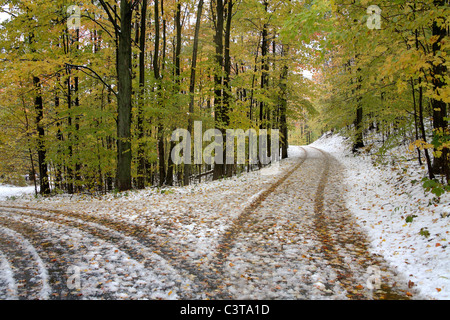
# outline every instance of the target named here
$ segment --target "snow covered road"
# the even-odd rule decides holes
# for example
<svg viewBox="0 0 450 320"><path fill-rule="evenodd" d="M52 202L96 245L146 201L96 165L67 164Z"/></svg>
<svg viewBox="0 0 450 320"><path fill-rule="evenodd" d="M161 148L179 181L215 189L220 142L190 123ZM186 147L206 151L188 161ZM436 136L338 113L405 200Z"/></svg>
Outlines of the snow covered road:
<svg viewBox="0 0 450 320"><path fill-rule="evenodd" d="M226 264L227 282L232 299L400 299L406 298L405 291L395 285L397 278L379 258L372 256L368 253L364 237L343 204L341 185L341 168L336 160L320 150L305 147L304 163L266 198L242 226L239 236ZM375 270L378 278L374 279ZM371 283L374 290L369 289ZM378 282L372 284L372 279Z"/></svg>
<svg viewBox="0 0 450 320"><path fill-rule="evenodd" d="M393 273L380 257L368 253L365 235L345 208L342 183L342 169L338 161L328 154L312 147L298 147L290 150L291 158L282 162L279 169L248 173L241 176L184 188L174 188L156 192L147 190L112 199L91 199L58 197L39 202L26 200L4 202L0 209L0 299L401 299L406 298L405 281Z"/></svg>

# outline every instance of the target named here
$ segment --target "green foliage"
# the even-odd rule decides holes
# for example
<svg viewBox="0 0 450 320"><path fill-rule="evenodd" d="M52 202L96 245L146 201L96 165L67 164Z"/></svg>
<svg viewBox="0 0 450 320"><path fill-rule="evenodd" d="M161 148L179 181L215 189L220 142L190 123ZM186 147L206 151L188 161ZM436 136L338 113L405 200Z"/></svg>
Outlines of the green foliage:
<svg viewBox="0 0 450 320"><path fill-rule="evenodd" d="M423 178L422 180L425 191L430 192L439 198L440 197L446 192L450 192L450 185L445 185L440 182L436 179Z"/></svg>
<svg viewBox="0 0 450 320"><path fill-rule="evenodd" d="M2 61L0 79L0 174L6 175L12 172L25 174L38 169L35 99L39 93L43 100L44 145L48 170L52 183L53 194L64 191L92 193L110 191L115 187L117 159L117 121L118 114L116 60L116 37L113 25L102 6L96 2L79 3L82 15L80 33L67 29L68 6L73 4L63 0L50 2L41 0L12 1L0 0L0 6L11 15L2 23L0 37L0 59ZM320 68L320 46L325 39L320 31L325 25L315 23L317 14L326 17L328 31L330 25L330 5L328 1L304 2L269 1L266 8L260 0L245 0L234 3L232 21L230 51L231 59L230 88L222 87L230 96L229 115L231 128L279 127L281 105L287 104L286 113L290 121L303 121L318 114L317 98L319 89L300 75L303 69ZM140 89L139 49L136 41L138 28L133 29L132 67L133 104L131 119L131 132L132 176L134 181L142 176L138 171L140 158L144 157L146 185L156 184L161 161L167 166L170 152L170 135L175 128L186 128L190 119L203 121L204 128L214 127L214 74L225 75L225 69L218 70L215 61L215 48L212 44L215 14L209 11L202 15L194 97L194 113L188 113L190 68L196 1L181 0L182 11L190 15L185 17L182 32L181 64L180 77L176 77L175 26L176 2L164 2L159 22L147 21L144 67L145 85ZM160 78L155 79L154 68L156 22L160 24L159 57ZM266 57L262 57L261 36L264 26L268 34L268 49ZM139 3L133 13L133 27L140 24ZM42 80L39 92L33 86L33 76ZM301 25L301 31L292 37L288 35L292 31ZM264 120L260 123L260 105L264 105ZM111 7L120 7L120 1L110 1ZM267 85L261 86L263 72L266 77ZM183 166L175 167L175 174L182 172ZM149 1L149 12L154 3ZM144 119L139 127L138 118ZM162 142L164 150L157 148Z"/></svg>
<svg viewBox="0 0 450 320"><path fill-rule="evenodd" d="M230 96L227 112L230 128L280 128L281 111L286 105L291 141L302 144L330 129L343 129L355 139L357 131L365 133L373 126L383 138L382 153L404 141L417 121L419 100L426 107L433 98L450 103L450 91L446 85L436 91L433 79L436 64L448 67L449 43L443 40L438 51L433 52L437 38L433 34L432 25L448 26L449 8L428 0L420 2L378 1L383 17L381 29L369 29L366 24L369 18L367 11L370 1L358 0L351 4L342 0L294 1L270 1L246 0L234 2L231 29L230 56L231 72L218 68L213 38L214 34L215 12L210 10L202 16L194 98L194 112L189 111L189 84L196 2L191 0L181 0L182 11L187 13L183 23L180 76L176 77L175 25L176 1L164 2L159 21L148 22L144 60L144 86L140 88L139 47L133 40L132 65L133 106L131 120L132 178L146 177L146 185L156 184L160 166L169 164L170 134L176 128L187 128L189 120L203 120L205 128L215 127L215 75L229 77L229 85L218 88ZM109 20L102 6L95 2L80 3L83 17L79 36L74 30L66 30L68 1L60 0L51 2L40 0L12 1L0 0L0 6L10 13L10 18L2 22L0 38L0 129L0 174L27 173L37 168L37 144L35 100L39 92L43 99L44 109L42 125L45 129L44 143L46 160L55 190L67 190L96 192L114 189L117 160L117 107L116 40L113 23ZM447 130L435 130L429 143L416 141L415 148L432 148L434 157L441 157L450 146L450 136ZM160 77L155 79L154 69L156 23L160 25L159 60ZM424 187L438 197L448 189L436 181L424 181ZM362 109L363 119L359 131L355 123L356 109ZM315 74L313 81L302 77L302 70L312 70ZM262 32L267 32L266 55L262 56ZM425 122L432 119L434 110L423 108ZM141 20L136 7L132 24L137 27ZM39 91L33 87L33 76L42 79ZM447 73L435 77L447 85L450 80ZM183 174L183 166L177 166L174 174ZM144 161L145 173L137 172ZM120 1L111 1L111 5L120 7ZM138 39L136 27L132 38Z"/></svg>
<svg viewBox="0 0 450 320"><path fill-rule="evenodd" d="M447 57L450 52L450 43L444 39L436 46L439 37L433 34L433 23L437 26L449 26L450 8L435 1L429 0L420 2L382 1L375 3L363 0L353 1L351 5L346 1L336 0L334 1L306 1L305 10L292 14L286 21L283 35L302 42L309 42L312 49L315 45L321 50L316 61L321 79L321 89L319 97L315 102L316 109L321 113L314 118L308 118L307 122L318 134L333 129L339 130L344 129L356 141L357 133L362 132L365 139L368 129L376 130L378 136L382 136L383 145L379 151L384 152L405 142L405 138L417 140L414 136L414 129L419 134L418 140L425 140L419 127L420 122L432 121L439 109L434 110L427 107L433 101L450 102L449 75L446 71L436 75L436 66L448 71L450 64ZM448 128L434 128L433 132L425 126L434 158L444 157L450 148L450 136ZM375 4L381 9L381 29L370 29L367 24L370 18L367 12L368 7ZM360 129L356 126L357 110L362 110L362 120ZM437 89L437 81L444 83ZM423 114L419 120L419 106ZM443 120L448 122L448 116L444 115Z"/></svg>
<svg viewBox="0 0 450 320"><path fill-rule="evenodd" d="M430 233L428 229L427 231L427 227L424 227L420 229L419 233L420 235L425 237L426 238L430 237Z"/></svg>
<svg viewBox="0 0 450 320"><path fill-rule="evenodd" d="M419 217L416 215L408 215L405 220L407 224L408 223L412 223L414 218Z"/></svg>

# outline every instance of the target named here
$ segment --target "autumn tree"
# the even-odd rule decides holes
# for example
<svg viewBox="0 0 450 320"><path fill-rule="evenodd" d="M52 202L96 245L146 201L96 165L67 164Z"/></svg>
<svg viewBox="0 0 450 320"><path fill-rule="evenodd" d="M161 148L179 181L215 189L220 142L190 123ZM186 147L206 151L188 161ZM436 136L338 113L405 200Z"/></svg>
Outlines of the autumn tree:
<svg viewBox="0 0 450 320"><path fill-rule="evenodd" d="M305 81L298 75L306 60L301 53L305 47L294 39L282 39L280 32L294 3L247 0L243 1L221 0L207 2L186 0L172 1L123 1L103 0L70 6L63 0L51 2L29 0L20 2L0 2L1 11L8 12L11 18L2 23L4 30L1 35L2 82L0 94L2 98L1 121L5 131L0 141L13 147L13 151L2 145L3 170L13 170L15 157L18 153L25 171L41 172L42 192L92 192L125 191L135 187L141 189L151 185L179 185L206 178L218 179L245 170L258 169L253 163L230 165L219 163L212 168L209 164L177 166L172 163L171 152L174 145L170 133L176 128L187 128L192 133L194 120L202 120L207 128L214 127L225 133L227 128L254 129L282 129L283 158L287 156L290 118L299 116L305 106ZM79 24L74 28L70 27L74 19ZM21 134L14 136L14 128Z"/></svg>
<svg viewBox="0 0 450 320"><path fill-rule="evenodd" d="M111 5L102 0L99 1L107 14L110 22L113 25L117 40L116 62L117 68L117 84L118 90L116 94L117 98L117 165L116 180L118 191L124 191L132 188L131 173L132 152L131 151L131 120L132 98L132 65L131 61L132 57L132 19L134 7L137 5L138 1L125 0L120 2L120 15L118 16L116 11L111 9Z"/></svg>

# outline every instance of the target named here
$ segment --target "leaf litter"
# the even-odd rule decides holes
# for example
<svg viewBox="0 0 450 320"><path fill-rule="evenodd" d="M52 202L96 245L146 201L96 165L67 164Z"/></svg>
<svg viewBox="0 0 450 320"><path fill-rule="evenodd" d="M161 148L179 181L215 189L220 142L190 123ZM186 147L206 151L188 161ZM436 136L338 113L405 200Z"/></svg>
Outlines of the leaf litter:
<svg viewBox="0 0 450 320"><path fill-rule="evenodd" d="M405 280L369 251L364 232L346 209L345 197L346 193L341 182L343 170L337 160L309 147L290 147L290 158L282 161L279 170L257 171L226 179L184 187L166 188L164 192L150 188L119 196L90 197L79 195L71 197L61 195L46 199L33 199L27 196L3 204L17 207L9 214L29 224L39 224L48 242L55 246L63 240L67 251L64 267L76 266L80 269L81 282L78 298L85 299L281 299L366 299L403 298L415 291L404 289ZM369 289L369 267L374 264L378 266L383 286L379 291ZM330 166L321 208L317 207L317 192L323 171L326 165ZM4 271L0 276L0 285L13 288L11 276ZM298 169L286 176L296 165Z"/></svg>

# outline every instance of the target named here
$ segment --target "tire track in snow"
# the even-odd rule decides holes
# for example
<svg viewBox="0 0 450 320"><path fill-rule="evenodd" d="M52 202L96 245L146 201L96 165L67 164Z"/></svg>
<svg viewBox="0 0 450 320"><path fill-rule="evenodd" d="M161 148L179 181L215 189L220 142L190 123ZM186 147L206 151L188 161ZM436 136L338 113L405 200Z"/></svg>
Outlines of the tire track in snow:
<svg viewBox="0 0 450 320"><path fill-rule="evenodd" d="M230 299L231 297L230 293L226 291L224 280L224 270L226 261L237 237L243 230L244 225L249 219L254 212L268 196L272 193L292 175L307 159L307 151L303 148L301 148L304 153L304 157L299 160L297 164L268 188L255 196L252 202L244 208L242 212L229 228L224 233L218 245L217 253L214 258L210 263L210 276L208 279L207 288L208 292L207 295L213 299Z"/></svg>
<svg viewBox="0 0 450 320"><path fill-rule="evenodd" d="M368 254L363 234L359 234L354 226L355 222L343 204L338 168L333 160L316 150L308 149L308 162L292 175L256 207L247 218L236 222L236 228L229 236L231 240L225 244L223 261L215 261L221 265L215 269L222 273L216 275L216 282L211 281L212 291L208 293L215 299L385 299L404 299L405 295L388 286L390 273L382 264ZM370 266L380 266L381 289L377 291L362 290L370 275L366 272Z"/></svg>
<svg viewBox="0 0 450 320"><path fill-rule="evenodd" d="M308 299L324 296L313 287L312 275L316 275L321 273L315 261L311 261L312 257L306 255L309 248L317 247L318 242L312 234L313 206L314 192L318 184L318 179L309 179L316 171L314 155L310 150L306 148L308 156L305 163L291 175L272 193L261 204L253 213L249 220L243 225L243 229L236 240L225 266L227 289L233 299L255 299L259 300L282 299Z"/></svg>
<svg viewBox="0 0 450 320"><path fill-rule="evenodd" d="M71 226L90 233L106 241L111 241L122 246L121 248L135 259L142 262L147 259L139 252L144 248L161 257L159 260L164 259L175 268L178 267L171 262L179 259L167 244L170 240L170 236L166 232L156 234L150 229L135 224L131 224L124 222L118 222L110 219L88 214L83 214L67 211L51 209L43 209L15 206L0 206L0 209L6 210L10 209L15 210L20 210L21 214L32 216L38 216L43 219ZM197 269L186 261L178 271ZM171 224L167 223L158 225L158 227L164 230L169 230L174 228ZM130 246L129 242L133 242L135 246ZM163 240L156 239L161 237ZM127 244L126 238L129 240Z"/></svg>
<svg viewBox="0 0 450 320"><path fill-rule="evenodd" d="M26 297L36 291L32 285L32 279L26 278L22 280L23 290L27 300L34 299L48 300L53 299L64 299L77 300L82 298L82 294L76 290L70 290L67 285L67 280L69 276L68 269L76 263L72 257L73 250L74 248L58 236L53 235L58 226L54 225L47 225L47 221L41 219L28 217L16 212L11 212L5 213L4 209L0 213L0 224L8 228L22 237L26 242L28 248L36 253L39 257L42 271L46 276L46 295L34 298ZM74 236L70 229L64 229L64 235ZM25 271L29 268L23 265L16 269L21 272ZM11 256L17 255L16 248L12 247L10 251Z"/></svg>
<svg viewBox="0 0 450 320"><path fill-rule="evenodd" d="M49 298L51 290L48 282L49 278L46 266L38 253L30 242L22 235L29 231L22 228L17 229L11 224L0 221L0 250L4 252L4 255L9 262L11 266L7 272L7 276L11 277L8 282L8 288L13 290L12 295L19 299L40 299L44 300ZM15 282L14 285L10 283Z"/></svg>
<svg viewBox="0 0 450 320"><path fill-rule="evenodd" d="M19 298L17 285L11 265L6 256L5 256L0 249L0 300L18 300ZM0 247L1 250L1 244Z"/></svg>
<svg viewBox="0 0 450 320"><path fill-rule="evenodd" d="M68 225L89 232L97 237L116 244L122 250L137 260L142 262L146 261L140 252L135 246L123 245L123 239L119 239L124 236L130 237L136 242L153 252L162 258L172 267L187 279L192 280L192 285L189 286L189 290L184 289L179 291L182 299L195 299L204 297L205 292L210 291L211 287L216 288L220 285L220 272L217 268L217 262L200 264L189 261L188 256L178 248L174 249L170 242L173 240L168 232L159 232L156 234L147 228L141 226L120 221L120 223L110 219L92 215L52 209L42 209L14 206L0 206L0 209L7 210L20 210L22 214L31 216L36 215L43 219ZM271 184L269 188L262 191L254 195L245 205L243 212L231 228L235 227L237 223L243 223L248 215L280 184L305 161L303 160L276 182ZM158 225L159 229L166 230L170 230L174 228L171 223ZM223 238L230 242L231 239L226 231ZM219 246L219 252L225 243L222 240L222 245ZM221 259L225 260L226 256L222 255ZM111 235L118 234L118 238ZM77 221L70 220L75 218ZM223 252L218 253L220 256Z"/></svg>
<svg viewBox="0 0 450 320"><path fill-rule="evenodd" d="M0 206L1 210L20 210L22 214L31 216L36 215L46 220L68 225L88 232L105 241L115 243L120 249L128 254L134 259L144 264L147 268L152 268L155 261L164 261L167 265L167 269L173 269L186 279L196 282L198 284L186 286L181 280L177 281L177 286L185 286L184 290L178 289L179 293L182 299L192 299L196 297L189 291L197 287L196 293L205 291L204 284L208 282L208 274L205 274L204 269L186 259L185 252L178 252L174 250L170 244L171 239L169 234L165 233L154 234L151 230L137 225L130 224L123 222L117 222L109 219L91 215L58 210L42 209L14 206ZM142 255L143 250L153 256L153 260L149 259ZM160 225L159 227L170 230L171 225ZM128 236L128 243L124 240ZM130 242L135 243L130 246Z"/></svg>
<svg viewBox="0 0 450 320"><path fill-rule="evenodd" d="M98 240L113 245L117 246L118 250L128 255L132 259L141 264L148 270L164 270L160 276L168 279L167 283L173 283L167 286L167 292L178 292L182 297L186 294L189 298L189 290L185 289L181 290L181 286L189 287L189 283L181 279L181 275L185 270L177 270L158 254L156 252L161 253L159 248L153 242L146 238L143 234L149 231L144 228L114 222L106 219L55 210L45 210L16 207L2 207L3 211L9 211L9 212L22 217L27 217L37 220L34 222L45 221L50 222L59 226L63 226L73 228L88 234ZM70 256L69 251L74 254L73 250L78 248L66 248L58 253L58 257L68 256L63 260L70 260ZM69 266L76 265L75 261L63 268L60 268L60 273L66 270ZM44 234L36 238L44 238ZM108 261L108 257L104 257L104 260ZM31 228L34 225L30 223Z"/></svg>
<svg viewBox="0 0 450 320"><path fill-rule="evenodd" d="M331 196L328 202L325 201L326 196L332 194L331 185L329 181L332 159L330 155L319 149L310 147L322 153L323 167L316 193L314 204L314 208L315 218L314 222L315 232L320 240L321 244L320 252L324 255L329 264L335 271L337 275L336 280L340 282L348 293L347 297L351 299L384 299L405 300L409 298L398 288L388 282L393 275L391 271L384 266L384 262L369 253L367 241L361 232L356 232L353 228L353 222L346 209L339 206L339 202ZM381 281L379 290L372 291L365 288L366 283L362 284L360 280L366 276L368 279L367 270L371 267L375 267L384 272L384 276L377 280ZM324 284L326 288L328 284Z"/></svg>

